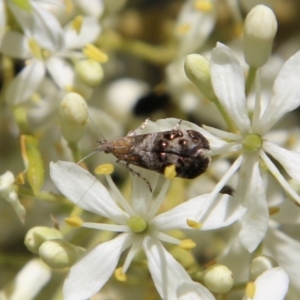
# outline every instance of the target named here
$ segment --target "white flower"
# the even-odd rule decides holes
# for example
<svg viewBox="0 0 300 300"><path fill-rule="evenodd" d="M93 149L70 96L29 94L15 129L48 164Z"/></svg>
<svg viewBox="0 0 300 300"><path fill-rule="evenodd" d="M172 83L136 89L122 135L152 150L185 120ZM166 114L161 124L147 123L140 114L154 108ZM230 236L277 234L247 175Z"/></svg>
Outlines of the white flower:
<svg viewBox="0 0 300 300"><path fill-rule="evenodd" d="M132 201L131 205L125 200L113 183L110 176L106 176L113 194L111 196L106 188L93 176L87 171L73 163L59 161L50 165L52 180L60 191L74 203L84 209L95 213L112 220L119 225L92 223L83 223L82 227L113 231L122 233L112 240L98 245L90 251L72 267L64 286L64 299L83 299L91 297L105 284L115 270L120 256L123 251L130 247L128 254L122 269L122 273L126 272L137 251L142 247L148 259L148 266L158 292L163 299L176 299L176 289L183 282L192 282L185 270L162 246L161 241L167 242L179 245L181 241L164 233L166 231L174 229L190 229L185 219L195 216L195 207L204 209L208 206L209 194L193 198L167 212L155 216L164 198L169 185L169 181L164 181L156 200L152 200L153 196L145 182L139 177L133 177ZM205 230L214 229L229 225L240 217L244 212L244 208L229 195L219 195L217 204L207 217L201 229ZM161 174L141 170L141 175L147 179L154 191ZM196 299L214 299L208 290L197 283L197 289L202 291L208 297Z"/></svg>
<svg viewBox="0 0 300 300"><path fill-rule="evenodd" d="M5 32L6 18L5 3L14 15L16 20L20 25L27 36L31 36L35 38L41 46L50 50L54 50L57 49L57 46L61 47L63 42L63 38L62 34L61 27L57 19L49 12L42 7L43 2L47 2L47 4L58 6L63 9L65 5L62 1L54 0L47 0L45 1L41 0L37 1L31 0L22 1L0 0L0 43Z"/></svg>
<svg viewBox="0 0 300 300"><path fill-rule="evenodd" d="M271 268L264 272L253 282L248 283L246 290L246 294L243 300L264 300L268 299L277 300L283 300L287 292L288 288L289 280L287 275L285 271L279 267Z"/></svg>
<svg viewBox="0 0 300 300"><path fill-rule="evenodd" d="M256 83L256 101L252 118L249 117L250 113L247 108L243 71L240 65L229 48L219 43L212 53L210 64L211 79L214 91L223 107L234 123L238 131L237 133L231 133L208 127L203 127L210 132L228 142L217 149L212 149L212 155L239 153L238 157L213 191L213 195L216 195L234 173L239 169L239 181L236 192L236 197L240 197L247 208L247 212L240 221L241 228L239 234L239 238L244 247L252 253L264 237L267 231L269 217L265 191L263 187L259 164L261 160L271 173L294 201L300 205L300 196L293 190L284 177L269 157L270 155L281 164L289 176L300 182L300 153L284 149L266 139L266 135L270 129L282 116L298 107L300 103L300 51L291 57L284 65L278 75L273 86L274 94L265 110L261 113L261 107L259 73Z"/></svg>
<svg viewBox="0 0 300 300"><path fill-rule="evenodd" d="M11 82L6 91L6 98L9 103L13 104L17 104L28 100L31 95L37 90L46 75L47 70L55 82L61 89L70 90L74 85L83 94L88 98L92 90L76 78L74 70L71 64L63 58L76 59L82 59L86 57L83 53L75 50L81 49L87 44L92 42L98 37L101 28L97 20L93 17L84 17L78 34L72 26L72 22L67 25L62 33L63 37L63 44L59 43L55 45L55 50L51 49L43 48L39 40L35 40L34 36L27 36L20 33L12 31L5 34L3 38L3 43L1 44L0 51L9 56L20 59L26 59L26 66ZM51 28L53 36L59 35L62 29L55 27ZM49 19L45 19L46 24ZM44 36L45 41L48 36Z"/></svg>
<svg viewBox="0 0 300 300"><path fill-rule="evenodd" d="M0 176L0 196L6 199L11 204L19 218L22 223L24 223L25 219L26 212L25 209L19 200L18 195L14 189L13 186L15 179L14 174L9 171L6 172Z"/></svg>

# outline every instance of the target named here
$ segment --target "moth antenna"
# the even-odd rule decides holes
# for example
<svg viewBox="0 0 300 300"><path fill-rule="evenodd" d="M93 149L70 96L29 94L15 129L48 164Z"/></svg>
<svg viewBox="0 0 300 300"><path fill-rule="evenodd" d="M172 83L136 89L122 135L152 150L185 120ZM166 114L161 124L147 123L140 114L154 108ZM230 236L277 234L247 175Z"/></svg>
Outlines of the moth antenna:
<svg viewBox="0 0 300 300"><path fill-rule="evenodd" d="M93 155L97 152L99 152L99 150L97 149L95 150L83 158L76 163L79 164L89 157Z"/></svg>
<svg viewBox="0 0 300 300"><path fill-rule="evenodd" d="M97 125L96 124L91 117L86 106L83 104L82 104L85 109L88 116L88 117L97 131L98 131L104 142L108 142L107 141L104 136L101 132ZM90 153L93 154L94 154L94 152ZM88 156L84 158L84 159L88 157L89 155Z"/></svg>

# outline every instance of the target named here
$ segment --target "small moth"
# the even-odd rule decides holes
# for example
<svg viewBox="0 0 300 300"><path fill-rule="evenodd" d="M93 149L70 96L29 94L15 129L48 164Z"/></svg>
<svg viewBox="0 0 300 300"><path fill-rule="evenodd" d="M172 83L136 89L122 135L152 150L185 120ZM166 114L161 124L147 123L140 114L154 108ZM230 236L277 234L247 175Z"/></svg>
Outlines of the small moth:
<svg viewBox="0 0 300 300"><path fill-rule="evenodd" d="M130 164L163 174L167 166L175 165L176 177L192 179L205 172L210 163L210 159L209 155L210 149L209 143L205 137L200 133L194 130L179 129L180 122L170 131L157 132L144 134L138 134L138 131L146 126L148 118L139 128L129 133L128 135L113 141L106 141L103 137L103 141L96 141L100 145L93 153L102 151L106 153L111 153L117 158L117 162L123 165L136 175L142 177L139 173L130 168ZM143 178L147 183L151 191L150 185L145 178Z"/></svg>

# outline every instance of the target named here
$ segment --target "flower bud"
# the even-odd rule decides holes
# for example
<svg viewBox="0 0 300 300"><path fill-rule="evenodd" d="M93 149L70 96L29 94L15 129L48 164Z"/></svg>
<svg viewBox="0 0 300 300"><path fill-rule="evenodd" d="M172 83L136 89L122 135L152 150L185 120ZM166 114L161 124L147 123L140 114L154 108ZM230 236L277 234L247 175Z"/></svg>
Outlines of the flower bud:
<svg viewBox="0 0 300 300"><path fill-rule="evenodd" d="M207 269L204 273L203 277L204 283L209 290L215 293L225 293L229 291L232 287L234 283L233 275L230 269L229 270L226 266L215 264Z"/></svg>
<svg viewBox="0 0 300 300"><path fill-rule="evenodd" d="M24 242L28 250L36 254L38 253L39 249L39 248L45 241L53 239L58 239L63 238L63 237L62 233L58 230L54 228L52 228L37 226L39 227L34 227L29 230L26 235L25 238Z"/></svg>
<svg viewBox="0 0 300 300"><path fill-rule="evenodd" d="M84 59L86 60L81 60L76 63L75 70L77 74L82 81L89 86L93 87L98 85L102 80L104 76L103 68L102 67L100 63L94 60L90 59Z"/></svg>
<svg viewBox="0 0 300 300"><path fill-rule="evenodd" d="M250 280L255 281L257 277L264 273L267 270L278 266L278 263L271 257L264 255L265 256L260 256L253 259L250 265Z"/></svg>
<svg viewBox="0 0 300 300"><path fill-rule="evenodd" d="M257 5L251 10L247 16L245 21L244 32L244 51L245 59L249 66L257 69L263 66L267 61L271 53L272 48L272 44L277 31L277 21L275 16L272 10L266 6L262 5Z"/></svg>
<svg viewBox="0 0 300 300"><path fill-rule="evenodd" d="M70 143L76 143L80 140L84 133L87 121L86 103L84 99L80 95L76 93L70 92L62 99L59 110L59 115L62 132L65 139Z"/></svg>
<svg viewBox="0 0 300 300"><path fill-rule="evenodd" d="M205 58L202 56L198 54L188 54L185 60L184 67L186 75L197 87L203 95L205 97L211 100L215 98L216 97L212 86L211 81L209 66L209 61Z"/></svg>
<svg viewBox="0 0 300 300"><path fill-rule="evenodd" d="M77 247L64 240L56 239L58 240L52 240L44 242L39 249L39 254L42 260L50 267L55 269L59 269L67 267L71 267L86 250L80 247Z"/></svg>

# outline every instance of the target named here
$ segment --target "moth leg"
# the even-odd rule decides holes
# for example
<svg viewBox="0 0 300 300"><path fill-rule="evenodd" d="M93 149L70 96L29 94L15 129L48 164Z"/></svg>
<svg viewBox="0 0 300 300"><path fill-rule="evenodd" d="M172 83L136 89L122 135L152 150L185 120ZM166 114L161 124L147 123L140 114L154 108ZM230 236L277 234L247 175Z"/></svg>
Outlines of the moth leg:
<svg viewBox="0 0 300 300"><path fill-rule="evenodd" d="M129 166L130 164L126 162L120 161L122 160L118 160L115 162L119 163L122 166L129 170L132 174L139 177L145 181L149 188L151 193L153 192L152 188L148 180L144 177L138 172L134 170Z"/></svg>
<svg viewBox="0 0 300 300"><path fill-rule="evenodd" d="M182 121L182 118L174 127L172 130L176 131L176 129L177 131Z"/></svg>
<svg viewBox="0 0 300 300"><path fill-rule="evenodd" d="M133 136L137 135L138 132L144 128L145 128L145 127L150 119L151 118L147 118L138 128L132 131L131 131L126 135L129 136Z"/></svg>

